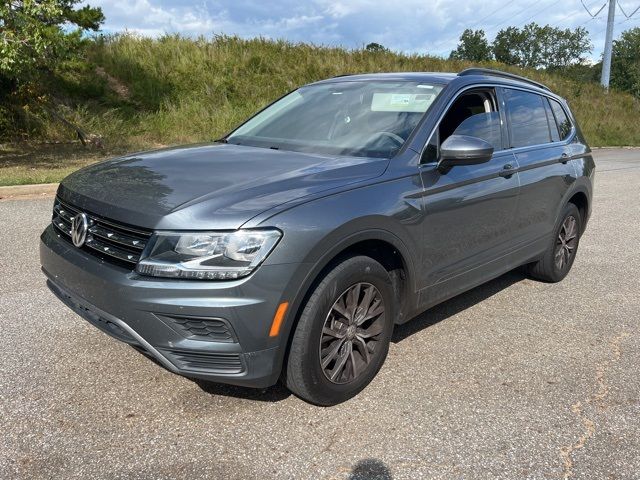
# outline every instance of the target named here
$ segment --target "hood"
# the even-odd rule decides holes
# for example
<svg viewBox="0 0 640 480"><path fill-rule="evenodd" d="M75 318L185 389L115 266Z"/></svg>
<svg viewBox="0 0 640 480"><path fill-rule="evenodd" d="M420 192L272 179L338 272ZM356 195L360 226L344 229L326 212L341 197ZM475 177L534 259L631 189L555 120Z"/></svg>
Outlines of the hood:
<svg viewBox="0 0 640 480"><path fill-rule="evenodd" d="M150 229L235 229L256 215L276 206L330 189L361 181L381 175L390 161L368 158L328 156L227 144L208 144L172 148L130 155L90 166L73 173L62 182L58 193L62 199L86 211L127 224Z"/></svg>

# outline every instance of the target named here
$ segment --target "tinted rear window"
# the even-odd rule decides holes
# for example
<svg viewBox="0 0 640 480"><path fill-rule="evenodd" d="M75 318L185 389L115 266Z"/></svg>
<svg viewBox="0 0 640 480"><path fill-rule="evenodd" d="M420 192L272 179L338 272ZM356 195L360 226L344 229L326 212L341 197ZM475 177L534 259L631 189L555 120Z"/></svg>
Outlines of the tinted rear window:
<svg viewBox="0 0 640 480"><path fill-rule="evenodd" d="M560 103L555 100L549 99L551 106L555 119L561 140L565 140L570 134L572 130L572 125L565 111L560 104Z"/></svg>
<svg viewBox="0 0 640 480"><path fill-rule="evenodd" d="M507 115L510 122L511 134L511 143L514 148L547 143L551 142L551 137L543 100L545 100L539 95L519 90L505 89L505 93L507 108Z"/></svg>

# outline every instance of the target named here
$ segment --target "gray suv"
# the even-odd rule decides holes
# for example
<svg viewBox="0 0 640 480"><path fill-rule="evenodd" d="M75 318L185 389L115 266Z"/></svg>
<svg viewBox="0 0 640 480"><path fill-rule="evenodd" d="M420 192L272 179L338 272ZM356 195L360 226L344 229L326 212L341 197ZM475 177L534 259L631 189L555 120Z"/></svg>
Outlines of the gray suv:
<svg viewBox="0 0 640 480"><path fill-rule="evenodd" d="M41 265L51 290L75 312L106 333L133 346L173 372L193 378L261 388L275 384L279 378L297 395L317 405L333 405L356 395L373 379L385 360L393 328L445 300L524 264L537 280L560 282L570 270L590 214L595 166L590 150L565 101L539 83L498 71L471 68L458 74L400 73L341 76L304 86L279 99L217 142L132 154L85 168L64 179L57 192L51 225L41 234Z"/></svg>

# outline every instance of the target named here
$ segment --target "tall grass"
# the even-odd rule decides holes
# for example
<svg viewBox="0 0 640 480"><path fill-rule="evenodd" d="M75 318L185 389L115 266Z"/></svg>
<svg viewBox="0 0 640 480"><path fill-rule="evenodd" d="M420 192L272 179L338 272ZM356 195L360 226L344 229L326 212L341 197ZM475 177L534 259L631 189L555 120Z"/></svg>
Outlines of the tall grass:
<svg viewBox="0 0 640 480"><path fill-rule="evenodd" d="M299 85L340 74L370 72L407 71L459 71L472 65L466 62L445 60L435 57L323 47L262 39L246 40L234 37L217 36L211 39L188 39L173 34L154 39L128 35L99 38L88 50L89 67L67 69L58 81L57 87L66 97L70 106L69 115L87 130L102 135L106 143L138 147L212 140L227 131L264 105ZM640 145L639 103L630 95L613 91L607 95L597 84L578 82L544 72L517 69L491 63L482 66L505 69L541 81L568 99L590 143L595 146L616 145ZM68 135L57 127L52 127L43 135L50 138Z"/></svg>

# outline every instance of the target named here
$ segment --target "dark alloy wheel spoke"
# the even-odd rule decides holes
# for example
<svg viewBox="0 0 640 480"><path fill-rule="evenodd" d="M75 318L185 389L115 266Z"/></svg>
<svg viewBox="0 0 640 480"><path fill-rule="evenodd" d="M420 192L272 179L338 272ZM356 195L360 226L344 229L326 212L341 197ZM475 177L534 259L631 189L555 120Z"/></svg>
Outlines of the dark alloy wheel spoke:
<svg viewBox="0 0 640 480"><path fill-rule="evenodd" d="M578 239L577 222L576 218L571 215L566 217L560 229L556 243L556 248L554 256L555 264L558 270L562 270L568 265L569 265L574 254Z"/></svg>
<svg viewBox="0 0 640 480"><path fill-rule="evenodd" d="M375 346L384 330L385 320L384 316L385 312L384 303L382 296L378 289L372 284L362 282L353 285L343 292L334 303L325 319L320 340L320 362L323 372L327 379L334 383L342 384L351 382L363 373L371 361L375 350Z"/></svg>

